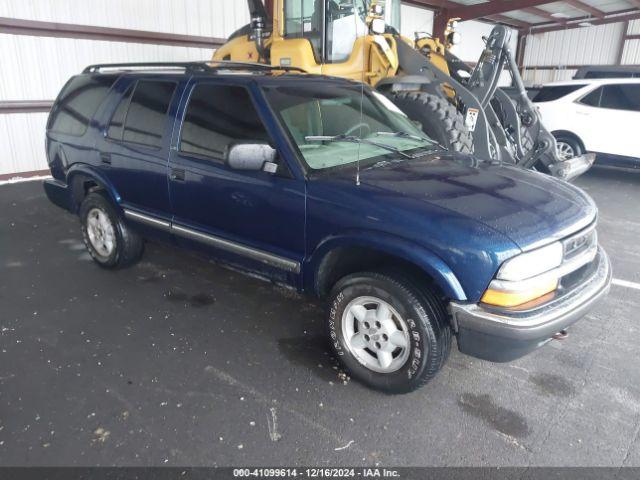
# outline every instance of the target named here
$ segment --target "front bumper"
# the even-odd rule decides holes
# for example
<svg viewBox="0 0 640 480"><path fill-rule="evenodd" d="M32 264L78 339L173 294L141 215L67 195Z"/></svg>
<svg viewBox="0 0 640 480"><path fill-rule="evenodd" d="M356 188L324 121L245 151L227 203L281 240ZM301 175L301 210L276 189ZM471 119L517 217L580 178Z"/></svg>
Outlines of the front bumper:
<svg viewBox="0 0 640 480"><path fill-rule="evenodd" d="M587 153L576 157L548 165L550 172L553 176L569 181L581 175L590 169L595 161L595 154L591 153Z"/></svg>
<svg viewBox="0 0 640 480"><path fill-rule="evenodd" d="M495 362L507 362L524 356L550 340L553 335L566 328L584 316L596 302L606 295L609 289L612 276L610 262L603 249L598 248L594 273L578 287L563 296L540 307L524 311L494 311L477 304L464 304L452 302L450 307L454 324L458 334L458 347L461 352L478 358Z"/></svg>

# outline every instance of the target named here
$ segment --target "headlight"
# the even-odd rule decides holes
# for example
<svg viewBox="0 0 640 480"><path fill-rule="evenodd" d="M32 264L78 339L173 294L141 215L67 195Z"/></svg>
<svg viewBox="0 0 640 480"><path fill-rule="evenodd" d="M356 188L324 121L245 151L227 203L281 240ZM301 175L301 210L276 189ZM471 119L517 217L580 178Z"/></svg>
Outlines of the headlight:
<svg viewBox="0 0 640 480"><path fill-rule="evenodd" d="M516 281L527 279L533 277L557 267L561 265L563 257L563 248L561 242L556 242L547 246L518 255L506 261L501 267L496 277L501 280Z"/></svg>
<svg viewBox="0 0 640 480"><path fill-rule="evenodd" d="M563 256L563 247L560 241L547 246L515 256L504 263L499 270L497 275L483 295L481 301L486 304L504 307L515 307L540 298L556 290L558 286L559 276L554 270L562 264Z"/></svg>

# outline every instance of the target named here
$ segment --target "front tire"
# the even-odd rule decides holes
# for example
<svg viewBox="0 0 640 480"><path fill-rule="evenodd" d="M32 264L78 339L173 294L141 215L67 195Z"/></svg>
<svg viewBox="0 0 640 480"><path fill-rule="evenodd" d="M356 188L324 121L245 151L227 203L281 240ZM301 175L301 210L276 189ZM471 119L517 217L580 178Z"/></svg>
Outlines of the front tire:
<svg viewBox="0 0 640 480"><path fill-rule="evenodd" d="M353 274L343 278L333 288L329 298L329 307L327 324L329 337L335 354L352 376L370 387L390 393L406 393L421 387L436 375L445 362L451 347L451 330L443 303L428 287L417 289L412 282L398 275L365 272Z"/></svg>
<svg viewBox="0 0 640 480"><path fill-rule="evenodd" d="M450 103L446 100L437 96L423 92L395 92L388 94L389 99L411 119L420 123L423 131L435 141L453 151L464 153L473 153L473 136L466 126L463 115Z"/></svg>
<svg viewBox="0 0 640 480"><path fill-rule="evenodd" d="M102 193L92 192L87 195L80 206L79 213L84 243L89 253L95 262L102 267L112 269L122 268L133 264L141 257L144 244L142 238L128 226L124 222L111 203Z"/></svg>

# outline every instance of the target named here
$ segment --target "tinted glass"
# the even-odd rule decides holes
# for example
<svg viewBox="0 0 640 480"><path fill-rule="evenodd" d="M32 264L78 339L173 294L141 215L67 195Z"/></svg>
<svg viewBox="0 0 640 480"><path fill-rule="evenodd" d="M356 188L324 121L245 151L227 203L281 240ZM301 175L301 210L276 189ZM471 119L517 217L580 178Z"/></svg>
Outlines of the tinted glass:
<svg viewBox="0 0 640 480"><path fill-rule="evenodd" d="M591 106L595 107L599 107L600 103L600 99L602 94L602 87L599 87L588 94L580 100L580 103Z"/></svg>
<svg viewBox="0 0 640 480"><path fill-rule="evenodd" d="M640 85L622 84L617 85L607 85L603 87L602 98L601 97L600 107L613 109L635 111L640 111Z"/></svg>
<svg viewBox="0 0 640 480"><path fill-rule="evenodd" d="M156 81L139 81L136 86L126 116L123 140L156 147L161 147L166 123L166 115L176 86L174 82Z"/></svg>
<svg viewBox="0 0 640 480"><path fill-rule="evenodd" d="M251 142L264 143L269 141L269 137L259 117L246 88L234 86L198 85L194 89L190 98L183 124L180 145L180 150L186 153L204 156L222 160L226 149L231 143Z"/></svg>
<svg viewBox="0 0 640 480"><path fill-rule="evenodd" d="M533 99L533 102L547 102L556 100L561 98L585 86L583 83L579 85L573 85L551 86L542 87Z"/></svg>
<svg viewBox="0 0 640 480"><path fill-rule="evenodd" d="M104 99L117 77L110 75L102 75L96 76L82 75L74 78L67 84L53 108L49 118L48 128L54 131L78 136L83 134L86 130L89 122Z"/></svg>
<svg viewBox="0 0 640 480"><path fill-rule="evenodd" d="M108 137L121 140L122 138L124 123L129 103L133 90L133 85L126 91L114 113L109 124L108 131Z"/></svg>
<svg viewBox="0 0 640 480"><path fill-rule="evenodd" d="M584 76L584 78L594 79L603 78L630 78L634 76L633 72L624 72L608 71L588 71Z"/></svg>

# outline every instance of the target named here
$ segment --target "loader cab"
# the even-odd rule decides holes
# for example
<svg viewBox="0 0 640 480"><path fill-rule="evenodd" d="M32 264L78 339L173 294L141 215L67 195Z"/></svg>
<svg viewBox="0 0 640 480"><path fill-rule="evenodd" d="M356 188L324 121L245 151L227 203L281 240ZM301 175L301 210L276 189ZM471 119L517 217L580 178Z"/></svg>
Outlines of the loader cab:
<svg viewBox="0 0 640 480"><path fill-rule="evenodd" d="M317 64L330 63L337 63L346 61L350 56L357 38L366 35L368 29L366 21L368 6L366 0L284 0L284 30L282 34L284 39L306 39L310 44Z"/></svg>
<svg viewBox="0 0 640 480"><path fill-rule="evenodd" d="M366 82L372 85L397 68L395 52L387 47L386 52L375 46L375 35L370 34L371 6L381 3L374 0L274 0L273 34L270 49L270 64L276 65L300 67L310 73L338 76ZM386 1L385 19L399 23L400 1Z"/></svg>

